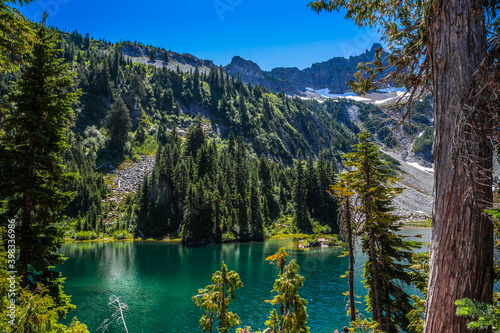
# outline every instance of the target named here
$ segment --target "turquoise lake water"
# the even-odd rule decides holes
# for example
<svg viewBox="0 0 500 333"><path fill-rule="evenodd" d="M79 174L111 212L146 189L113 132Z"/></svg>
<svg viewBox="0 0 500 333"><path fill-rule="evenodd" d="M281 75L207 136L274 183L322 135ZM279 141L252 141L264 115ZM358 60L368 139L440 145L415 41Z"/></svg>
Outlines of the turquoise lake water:
<svg viewBox="0 0 500 333"><path fill-rule="evenodd" d="M349 323L346 314L347 298L341 294L348 289L347 279L340 278L348 269L348 257L338 257L343 253L341 248L317 249L305 251L294 250L295 241L286 239L262 242L223 244L192 248L158 242L75 243L64 245L60 251L69 259L57 268L66 276L65 291L72 296L72 303L77 305L77 309L68 315L65 324L75 316L87 325L91 333L95 332L101 323L112 314L113 308L107 304L112 293L130 308L124 315L129 333L184 332L200 332L199 322L202 312L190 299L198 290L211 283L211 275L221 267L222 260L226 263L229 269L239 272L244 287L236 292L236 299L230 306L230 310L239 315L242 325L264 329L264 323L272 307L263 301L272 298L271 290L278 273L277 268L264 260L282 247L288 247L289 260L296 259L300 267L299 273L307 279L299 294L309 302L307 308L309 316L308 324L312 333L331 333ZM356 255L356 294L365 296L361 277L364 258L358 251ZM423 241L430 242L430 229L403 229L402 233L409 235L423 234ZM109 332L124 332L123 326L114 324L109 327ZM364 310L365 306L360 304L360 309Z"/></svg>

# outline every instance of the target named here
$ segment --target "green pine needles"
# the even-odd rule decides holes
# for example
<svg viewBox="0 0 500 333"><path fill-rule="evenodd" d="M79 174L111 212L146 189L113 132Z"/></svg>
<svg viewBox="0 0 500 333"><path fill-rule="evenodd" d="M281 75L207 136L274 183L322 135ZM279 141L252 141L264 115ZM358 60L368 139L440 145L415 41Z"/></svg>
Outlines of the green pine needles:
<svg viewBox="0 0 500 333"><path fill-rule="evenodd" d="M5 117L4 128L5 134L0 137L0 161L2 162L0 195L3 199L1 223L13 218L16 222L16 244L19 251L16 267L21 280L21 287L35 290L41 283L59 308L59 317L64 315L75 306L69 305L69 297L62 292L62 279L59 272L52 269L56 264L63 262L63 256L54 254L63 242L63 232L56 224L61 221L61 212L74 197L74 193L62 189L76 175L65 171L61 155L66 148L67 127L72 113L72 105L76 102L78 93L74 87L73 75L69 74L68 66L61 63L57 46L58 36L42 24L38 29L32 54L28 58L28 64L21 77L15 84L15 90L7 97L11 105L3 112Z"/></svg>
<svg viewBox="0 0 500 333"><path fill-rule="evenodd" d="M279 305L282 312L279 318L280 324L280 332L293 333L299 333L301 332L308 333L309 329L306 325L308 316L306 307L307 301L300 296L299 289L303 286L305 278L298 274L299 267L294 258L288 265L284 266L283 272L275 282L273 288L272 292L276 292L276 295L268 302L273 305Z"/></svg>
<svg viewBox="0 0 500 333"><path fill-rule="evenodd" d="M457 311L457 315L473 320L467 324L467 328L471 330L486 330L492 327L492 332L500 332L500 307L496 304L484 303L466 298L461 300L456 300Z"/></svg>
<svg viewBox="0 0 500 333"><path fill-rule="evenodd" d="M228 311L229 303L235 299L234 291L242 287L243 284L238 274L234 271L229 271L226 265L222 262L222 267L220 271L215 272L212 277L212 284L203 289L199 289L198 295L192 297L195 304L205 311L200 320L200 326L203 331L212 332L215 322L218 322L217 328L219 333L228 333L229 329L239 325L240 321L238 315Z"/></svg>
<svg viewBox="0 0 500 333"><path fill-rule="evenodd" d="M271 328L273 332L290 333L309 332L309 328L306 325L308 316L306 307L307 301L300 296L298 292L306 279L298 274L299 267L294 258L287 266L286 263L286 258L288 255L285 248L281 248L273 255L269 256L266 260L277 266L279 270L279 277L275 281L272 291L277 293L272 300L265 300L270 304L279 306L279 316L275 309L272 310L266 324Z"/></svg>
<svg viewBox="0 0 500 333"><path fill-rule="evenodd" d="M420 246L419 242L412 242L397 234L399 227L397 223L399 218L392 214L392 201L395 196L400 193L401 189L394 187L396 179L390 177L390 171L384 167L386 163L381 160L381 153L373 141L372 134L366 131L359 133L359 143L353 146L353 152L344 155L345 159L344 165L351 170L339 175L335 190L340 197L348 197L354 194L358 197L354 208L361 216L362 221L359 233L362 237L362 251L369 257L364 266L364 283L368 290L367 303L369 309L373 314L373 320L378 323L378 327L386 332L394 332L407 329L409 322L407 315L412 309L410 296L405 290L404 285L413 283L410 271L410 265L412 261L412 249Z"/></svg>
<svg viewBox="0 0 500 333"><path fill-rule="evenodd" d="M282 248L265 260L277 265L279 272L271 293L275 293L273 299L264 301L275 306L279 305L279 311L273 308L265 324L274 333L308 333L310 329L306 326L308 317L306 305L307 301L299 295L299 290L303 286L305 278L298 274L299 267L294 258L287 266L285 259L287 255L285 248ZM202 331L212 332L216 326L218 331L226 333L240 324L239 316L229 311L229 303L235 299L234 291L244 286L239 276L235 271L229 271L223 261L221 270L214 273L212 277L212 284L200 290L192 299L204 312L199 322ZM238 328L237 332L242 331Z"/></svg>

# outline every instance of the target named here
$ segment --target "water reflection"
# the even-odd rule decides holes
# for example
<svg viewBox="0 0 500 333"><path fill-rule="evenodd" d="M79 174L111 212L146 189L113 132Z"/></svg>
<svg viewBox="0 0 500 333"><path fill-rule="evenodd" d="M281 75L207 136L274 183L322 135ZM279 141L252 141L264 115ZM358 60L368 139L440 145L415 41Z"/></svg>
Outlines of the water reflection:
<svg viewBox="0 0 500 333"><path fill-rule="evenodd" d="M347 299L342 293L348 289L347 279L339 279L348 270L348 257L340 257L342 249L316 249L309 251L294 250L295 241L287 239L279 239L260 243L239 243L190 248L159 242L126 242L66 244L60 251L70 258L59 267L67 279L65 289L73 298L73 302L78 305L78 309L67 318L67 322L75 315L89 326L91 332L95 330L103 320L109 316L112 310L106 304L111 293L120 297L131 309L126 315L129 332L199 332L198 321L202 313L190 300L197 290L211 283L211 275L220 268L222 261L239 273L245 287L239 290L232 310L239 315L242 323L256 328L262 328L268 314L272 307L263 301L273 297L270 293L278 272L277 268L266 262L265 258L274 253L281 247L288 247L289 260L296 259L300 267L300 272L306 279L301 295L308 300L309 325L312 332L331 332L347 323L346 308ZM358 251L356 255L356 293L361 296L365 294L361 279L364 256ZM405 234L427 233L424 238L430 240L430 230L404 229ZM120 328L116 325L110 332L120 332Z"/></svg>

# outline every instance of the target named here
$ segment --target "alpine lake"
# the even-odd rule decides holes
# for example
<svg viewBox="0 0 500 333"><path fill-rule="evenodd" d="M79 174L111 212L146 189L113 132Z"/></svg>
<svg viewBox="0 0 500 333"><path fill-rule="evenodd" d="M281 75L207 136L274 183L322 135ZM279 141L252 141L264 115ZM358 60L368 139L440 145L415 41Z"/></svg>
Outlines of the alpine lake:
<svg viewBox="0 0 500 333"><path fill-rule="evenodd" d="M342 294L349 289L347 278L340 278L348 271L349 257L342 257L343 248L339 247L302 250L296 249L297 239L270 239L264 242L216 244L202 247L186 247L162 241L135 241L80 243L70 243L63 245L59 252L69 258L56 268L67 278L64 289L66 293L72 296L72 303L78 307L62 321L68 324L74 316L88 326L90 332L95 332L104 320L112 315L114 307L108 304L111 296L116 295L129 309L123 313L129 333L184 332L200 332L199 319L203 313L191 299L199 289L211 284L211 275L220 268L223 260L230 270L236 270L245 286L235 292L236 299L229 305L229 310L239 315L242 327L251 326L253 330L263 329L272 306L264 301L272 299L271 291L279 269L264 260L282 247L287 247L287 262L295 258L300 267L299 274L305 277L305 282L299 294L307 300L308 324L312 333L330 333L348 324L348 318L346 314L348 298ZM355 254L355 291L360 297L358 307L363 313L366 307L364 300L366 293L361 277L366 257L358 250ZM431 228L402 228L401 233L408 236L422 235L421 241L430 242ZM124 326L113 322L107 332L125 332ZM424 248L416 251L428 251Z"/></svg>

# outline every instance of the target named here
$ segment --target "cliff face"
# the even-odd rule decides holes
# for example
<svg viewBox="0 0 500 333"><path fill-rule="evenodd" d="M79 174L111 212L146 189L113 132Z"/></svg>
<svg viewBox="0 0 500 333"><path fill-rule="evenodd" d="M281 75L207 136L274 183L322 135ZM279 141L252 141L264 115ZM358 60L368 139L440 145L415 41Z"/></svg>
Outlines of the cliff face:
<svg viewBox="0 0 500 333"><path fill-rule="evenodd" d="M254 62L237 56L224 68L228 73L236 76L240 74L244 82L263 86L277 92L283 91L287 94L292 95L305 96L306 88L317 90L328 88L331 94L340 94L350 91L347 82L354 79L354 74L357 70L357 65L361 62L370 62L374 60L376 51L380 44L373 44L372 48L361 55L348 57L350 58L336 57L324 62L314 64L310 67L305 69L279 67L268 71L264 71ZM133 61L161 67L165 66L173 70L179 69L183 72L193 72L197 66L202 73L208 73L214 62L208 60L203 60L189 54L181 54L170 51L161 52L157 50L157 60L153 62L148 58L152 48L134 44L125 44L123 50L125 56L131 57ZM168 62L165 62L165 54L168 54Z"/></svg>
<svg viewBox="0 0 500 333"><path fill-rule="evenodd" d="M276 68L268 72L262 71L258 65L251 61L245 60L240 57L234 57L230 64L224 68L231 74L237 75L237 72L241 74L243 81L254 84L259 84L275 91L285 91L285 93L292 95L303 95L307 88L312 88L316 90L328 88L330 93L335 94L339 94L344 93L349 90L347 82L354 79L354 74L357 70L357 65L361 62L370 62L374 60L375 56L375 51L382 45L378 44L374 44L371 49L360 55L351 57L347 59L342 57L337 57L324 62L314 64L309 68L302 70L295 68Z"/></svg>
<svg viewBox="0 0 500 333"><path fill-rule="evenodd" d="M267 88L273 91L284 91L289 94L296 94L296 88L285 78L280 78L274 75L270 72L263 71L257 64L252 61L244 59L238 56L234 56L230 64L225 67L225 69L228 73L236 76L240 74L244 82L253 84L257 84Z"/></svg>

